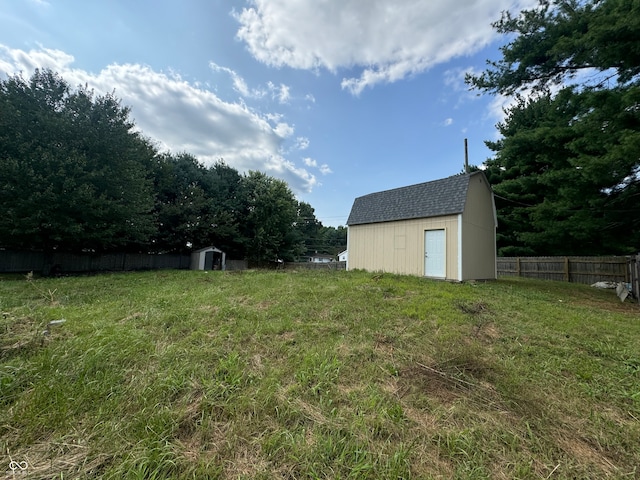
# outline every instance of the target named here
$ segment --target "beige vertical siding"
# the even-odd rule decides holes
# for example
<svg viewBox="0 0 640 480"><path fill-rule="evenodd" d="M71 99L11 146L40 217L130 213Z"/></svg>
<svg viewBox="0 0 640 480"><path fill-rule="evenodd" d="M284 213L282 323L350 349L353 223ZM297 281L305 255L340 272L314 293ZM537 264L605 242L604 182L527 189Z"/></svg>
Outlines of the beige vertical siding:
<svg viewBox="0 0 640 480"><path fill-rule="evenodd" d="M469 188L465 208L462 217L462 234L461 238L462 248L462 280L478 279L496 279L496 221L494 203L491 189L484 175L475 175L470 178Z"/></svg>
<svg viewBox="0 0 640 480"><path fill-rule="evenodd" d="M349 226L348 235L348 266L349 270L358 269L424 276L424 239L426 230L439 229L445 229L446 241L446 279L458 280L458 215L432 218Z"/></svg>

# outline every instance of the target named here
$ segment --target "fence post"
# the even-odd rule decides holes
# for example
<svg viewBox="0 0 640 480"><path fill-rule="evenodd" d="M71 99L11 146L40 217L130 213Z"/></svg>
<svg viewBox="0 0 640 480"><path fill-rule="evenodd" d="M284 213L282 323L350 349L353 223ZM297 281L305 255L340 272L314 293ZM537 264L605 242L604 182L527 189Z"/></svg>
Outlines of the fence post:
<svg viewBox="0 0 640 480"><path fill-rule="evenodd" d="M521 276L521 272L520 257L516 257L516 273L519 278Z"/></svg>
<svg viewBox="0 0 640 480"><path fill-rule="evenodd" d="M570 258L566 257L564 259L564 279L566 282L570 282L570 276L569 263L569 259Z"/></svg>
<svg viewBox="0 0 640 480"><path fill-rule="evenodd" d="M640 255L639 253L636 257L635 262L635 295L638 300L640 306Z"/></svg>
<svg viewBox="0 0 640 480"><path fill-rule="evenodd" d="M630 257L629 262L629 270L631 286L631 290L634 295L638 301L639 306L640 304L640 253L634 257Z"/></svg>

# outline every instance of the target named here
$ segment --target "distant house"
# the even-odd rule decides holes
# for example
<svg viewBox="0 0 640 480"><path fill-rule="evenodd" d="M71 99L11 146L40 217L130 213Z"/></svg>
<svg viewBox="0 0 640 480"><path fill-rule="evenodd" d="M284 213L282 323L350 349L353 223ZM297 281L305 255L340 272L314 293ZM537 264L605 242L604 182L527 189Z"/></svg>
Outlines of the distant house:
<svg viewBox="0 0 640 480"><path fill-rule="evenodd" d="M348 258L348 250L347 250L340 252L338 255L338 261L342 262L346 262Z"/></svg>
<svg viewBox="0 0 640 480"><path fill-rule="evenodd" d="M334 256L330 255L322 254L315 253L315 254L310 256L308 261L312 263L329 263L335 261L335 260Z"/></svg>
<svg viewBox="0 0 640 480"><path fill-rule="evenodd" d="M483 172L479 171L429 182L375 193L356 198L348 219L348 270L359 269L407 274L457 281L496 278L496 231L497 223L493 192Z"/></svg>
<svg viewBox="0 0 640 480"><path fill-rule="evenodd" d="M195 251L191 253L190 270L226 270L226 254L215 247L209 246Z"/></svg>

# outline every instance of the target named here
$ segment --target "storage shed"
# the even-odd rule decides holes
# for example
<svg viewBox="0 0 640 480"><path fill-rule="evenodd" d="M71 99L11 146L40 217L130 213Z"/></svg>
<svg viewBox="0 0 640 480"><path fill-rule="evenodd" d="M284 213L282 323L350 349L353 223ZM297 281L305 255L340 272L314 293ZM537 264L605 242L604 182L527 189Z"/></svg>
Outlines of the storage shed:
<svg viewBox="0 0 640 480"><path fill-rule="evenodd" d="M190 265L190 270L225 270L226 264L226 254L217 248L212 246L193 251L191 254Z"/></svg>
<svg viewBox="0 0 640 480"><path fill-rule="evenodd" d="M415 275L457 281L491 279L497 278L496 259L496 233L497 223L493 192L483 172L479 171L405 187L369 194L355 199L348 220L348 257L347 268Z"/></svg>

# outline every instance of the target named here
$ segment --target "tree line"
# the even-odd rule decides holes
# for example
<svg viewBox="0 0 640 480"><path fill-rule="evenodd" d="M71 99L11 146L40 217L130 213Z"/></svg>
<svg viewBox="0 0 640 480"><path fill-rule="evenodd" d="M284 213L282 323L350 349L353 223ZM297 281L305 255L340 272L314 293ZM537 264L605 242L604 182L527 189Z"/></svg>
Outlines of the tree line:
<svg viewBox="0 0 640 480"><path fill-rule="evenodd" d="M486 71L466 76L471 87L485 93L503 95L515 101L505 112L505 120L498 124L499 140L485 142L495 154L482 165L496 195L498 219L498 250L500 255L575 255L628 254L640 251L640 0L540 0L538 7L513 15L506 13L493 26L510 41L502 47L500 60L489 62Z"/></svg>
<svg viewBox="0 0 640 480"><path fill-rule="evenodd" d="M0 247L29 250L182 252L214 244L233 257L267 262L276 258L293 260L314 252L335 254L346 247L346 228L323 227L310 204L297 201L285 182L254 171L242 174L221 161L207 168L189 153L161 153L135 127L129 112L113 94L96 95L86 87L72 88L54 72L38 70L28 81L16 75L0 83ZM640 19L640 0L540 0L538 6L515 15L506 13L493 25L508 41L501 49L501 59L489 62L486 71L466 76L470 87L481 92L513 99L498 127L500 139L486 142L494 155L481 164L495 192L498 221L498 251L500 255L573 255L628 254L640 250Z"/></svg>
<svg viewBox="0 0 640 480"><path fill-rule="evenodd" d="M214 244L232 258L263 262L278 259L293 261L313 252L336 254L346 247L346 229L322 226L309 203L298 202L286 182L257 171L242 174L221 160L208 168L189 153L162 153L136 127L130 116L130 109L112 94L97 95L86 86L73 88L54 71L38 69L28 80L17 74L0 81L0 248L41 251L140 252L155 253L186 252Z"/></svg>

